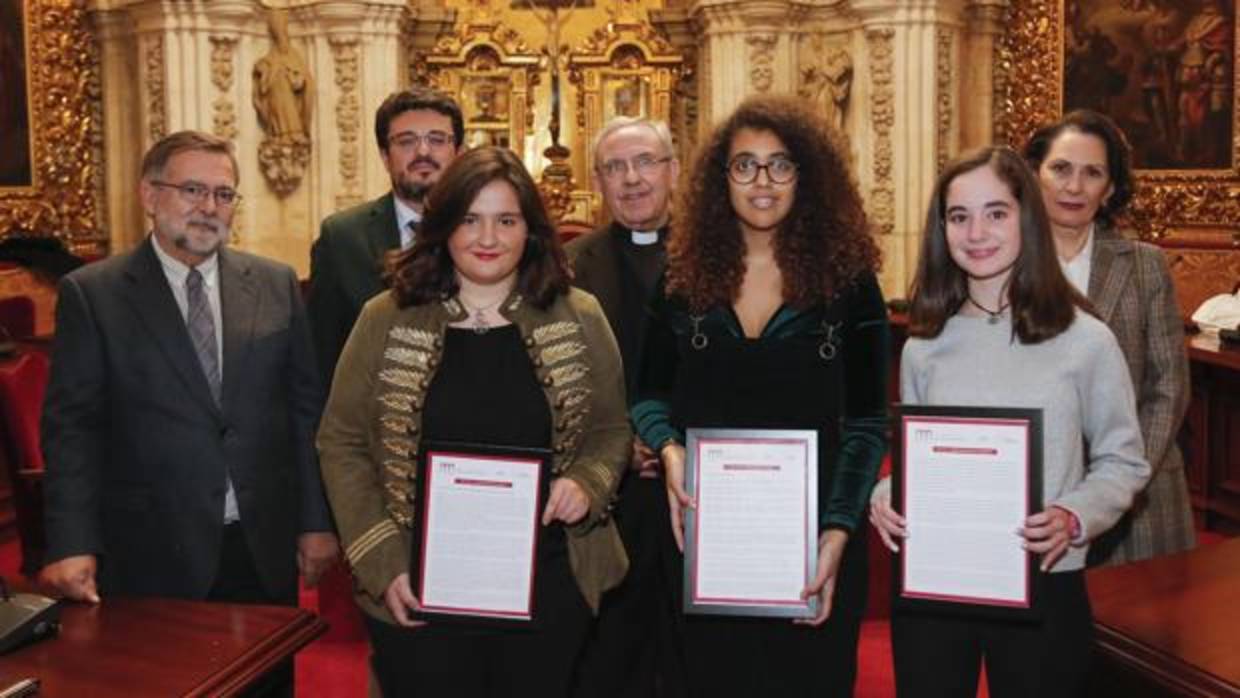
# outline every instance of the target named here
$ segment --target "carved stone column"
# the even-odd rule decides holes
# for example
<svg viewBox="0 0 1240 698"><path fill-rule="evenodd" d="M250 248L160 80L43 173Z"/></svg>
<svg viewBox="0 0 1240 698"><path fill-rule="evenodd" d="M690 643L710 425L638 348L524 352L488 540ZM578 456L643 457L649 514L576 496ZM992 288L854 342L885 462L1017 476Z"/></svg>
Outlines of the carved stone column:
<svg viewBox="0 0 1240 698"><path fill-rule="evenodd" d="M852 0L850 5L860 18L865 50L859 67L858 96L868 114L859 121L868 127L855 129L855 138L860 143L859 174L869 215L884 254L882 282L887 297L905 297L914 273L926 205L940 165L956 152L958 142L957 99L960 60L957 43L962 20L959 0Z"/></svg>
<svg viewBox="0 0 1240 698"><path fill-rule="evenodd" d="M993 121L995 112L995 62L997 58L997 44L1003 31L1003 22L1009 0L968 0L964 15L969 34L963 36L957 64L961 66L959 91L961 108L958 112L961 123L959 132L962 149L977 147L991 143L994 139Z"/></svg>
<svg viewBox="0 0 1240 698"><path fill-rule="evenodd" d="M127 249L142 239L146 226L135 191L141 156L150 145L168 133L190 127L233 139L240 168L240 189L245 199L234 217L233 245L290 263L303 275L308 272L308 252L321 219L339 208L380 194L391 186L370 132L374 109L391 92L404 83L402 25L410 14L402 0L295 0L289 4L289 42L303 54L315 91L309 114L309 136L314 146L303 180L285 197L278 197L261 175L258 152L262 135L252 98L254 65L271 47L260 0L215 0L205 3L170 3L159 0L92 0L91 12L101 43L109 226L113 250Z"/></svg>
<svg viewBox="0 0 1240 698"><path fill-rule="evenodd" d="M794 3L784 0L761 0L740 2L733 0L697 0L690 8L690 15L698 30L702 84L700 88L700 123L707 127L728 115L747 95L755 93L795 93L795 43L790 32Z"/></svg>

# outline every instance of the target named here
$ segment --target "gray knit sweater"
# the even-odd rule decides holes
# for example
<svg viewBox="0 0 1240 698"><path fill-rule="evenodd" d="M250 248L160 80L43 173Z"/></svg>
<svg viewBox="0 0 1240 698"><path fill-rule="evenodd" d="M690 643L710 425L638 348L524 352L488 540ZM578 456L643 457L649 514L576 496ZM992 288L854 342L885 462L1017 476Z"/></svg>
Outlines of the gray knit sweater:
<svg viewBox="0 0 1240 698"><path fill-rule="evenodd" d="M1008 316L993 325L984 317L953 316L938 337L931 339L910 339L903 349L901 369L901 394L903 402L911 404L1043 408L1043 505L1058 505L1076 514L1083 528L1083 544L1073 545L1051 571L1067 571L1083 568L1089 541L1116 523L1151 476L1151 470L1145 456L1129 372L1115 338L1103 322L1080 311L1069 329L1042 344L1025 345L1014 337Z"/></svg>

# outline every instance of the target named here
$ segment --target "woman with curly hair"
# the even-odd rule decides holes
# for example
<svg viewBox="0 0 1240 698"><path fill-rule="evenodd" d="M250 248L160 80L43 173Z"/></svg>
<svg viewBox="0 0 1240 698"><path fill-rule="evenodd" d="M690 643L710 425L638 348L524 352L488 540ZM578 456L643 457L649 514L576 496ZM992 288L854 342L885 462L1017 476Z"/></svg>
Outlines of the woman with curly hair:
<svg viewBox="0 0 1240 698"><path fill-rule="evenodd" d="M875 274L880 261L841 140L807 105L789 97L760 97L747 100L715 132L698 157L673 226L664 291L654 299L632 419L643 441L656 447L664 461L672 529L683 550L683 515L693 515L684 482L686 428L816 429L818 436L819 565L802 596L819 596L818 616L794 624L785 620L692 616L684 618L685 657L691 693L698 695L851 695L856 669L856 648L866 589L864 506L885 449L889 326Z"/></svg>

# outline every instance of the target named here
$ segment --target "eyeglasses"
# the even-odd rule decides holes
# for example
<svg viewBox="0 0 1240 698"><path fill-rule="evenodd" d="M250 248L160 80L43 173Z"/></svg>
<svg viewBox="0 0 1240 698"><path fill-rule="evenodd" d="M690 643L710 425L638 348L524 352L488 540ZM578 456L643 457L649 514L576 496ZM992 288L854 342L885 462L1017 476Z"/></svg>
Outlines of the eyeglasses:
<svg viewBox="0 0 1240 698"><path fill-rule="evenodd" d="M672 160L672 156L657 157L650 155L641 155L630 160L616 159L608 160L602 163L598 167L599 172L607 179L621 179L631 171L642 177L652 174L657 167Z"/></svg>
<svg viewBox="0 0 1240 698"><path fill-rule="evenodd" d="M213 189L206 185L195 182L189 182L178 184L154 180L150 184L159 187L169 188L177 190L182 200L189 204L200 205L206 202L208 196L213 196L216 205L222 207L230 207L238 204L242 200L242 195L231 187L217 187Z"/></svg>
<svg viewBox="0 0 1240 698"><path fill-rule="evenodd" d="M794 161L785 157L775 157L765 163L759 162L756 158L746 155L739 155L729 162L727 172L730 179L737 184L749 184L756 181L760 171L765 170L771 183L782 184L792 181L797 176L798 166Z"/></svg>
<svg viewBox="0 0 1240 698"><path fill-rule="evenodd" d="M413 132L403 132L388 139L388 146L408 151L415 150L424 142L428 149L437 149L447 147L453 143L454 139L451 134L441 131L431 131L424 134L420 134Z"/></svg>

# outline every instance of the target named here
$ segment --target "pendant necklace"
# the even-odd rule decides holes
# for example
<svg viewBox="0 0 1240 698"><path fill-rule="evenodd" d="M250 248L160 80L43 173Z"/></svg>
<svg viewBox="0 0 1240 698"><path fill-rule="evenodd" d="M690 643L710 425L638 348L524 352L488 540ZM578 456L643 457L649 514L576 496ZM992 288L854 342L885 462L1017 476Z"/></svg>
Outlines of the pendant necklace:
<svg viewBox="0 0 1240 698"><path fill-rule="evenodd" d="M1008 309L1009 305L1006 300L1002 301L998 309L993 311L984 306L974 299L970 294L968 297L969 302L988 316L987 323L993 325L999 323L1002 314Z"/></svg>
<svg viewBox="0 0 1240 698"><path fill-rule="evenodd" d="M484 313L492 308L497 306L503 299L498 300L486 305L474 307L465 302L462 296L458 292L457 299L466 309L468 313L472 315L473 321L472 328L475 333L479 335L486 334L492 326L486 320Z"/></svg>

